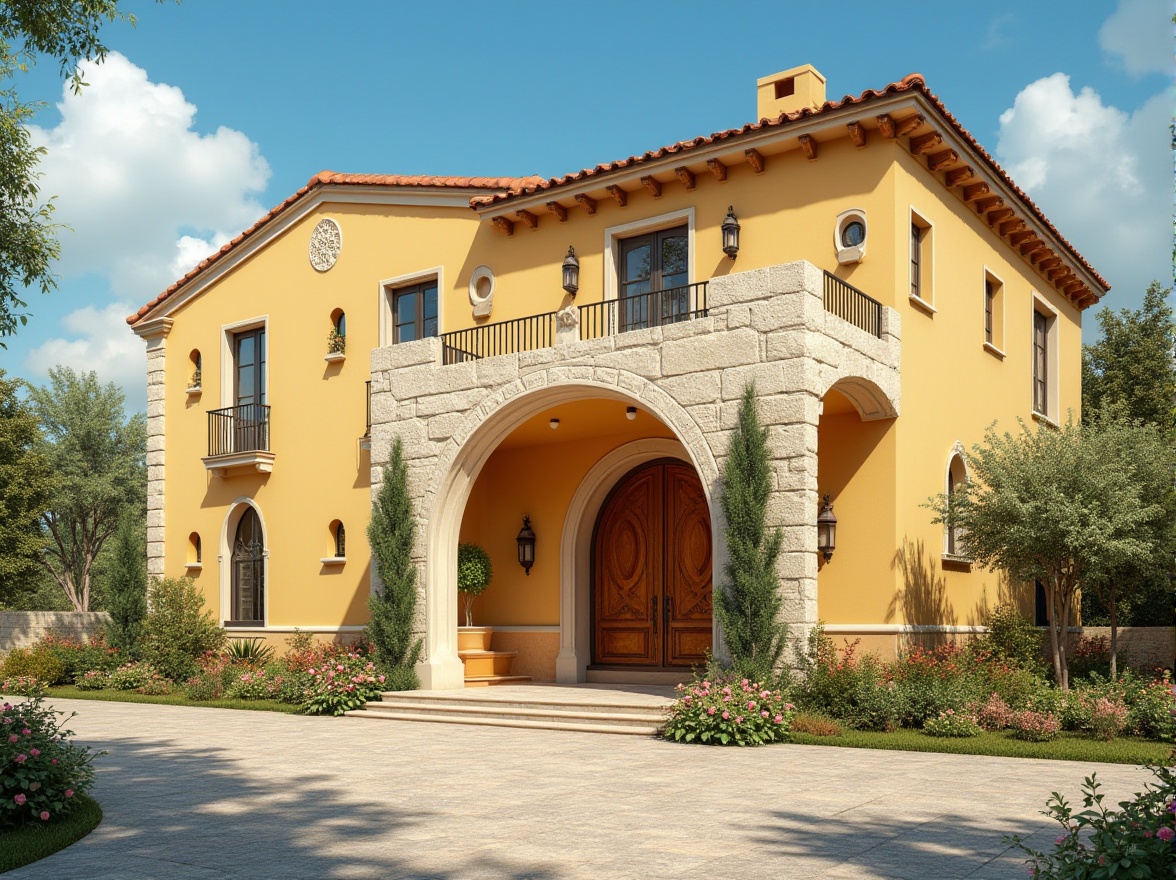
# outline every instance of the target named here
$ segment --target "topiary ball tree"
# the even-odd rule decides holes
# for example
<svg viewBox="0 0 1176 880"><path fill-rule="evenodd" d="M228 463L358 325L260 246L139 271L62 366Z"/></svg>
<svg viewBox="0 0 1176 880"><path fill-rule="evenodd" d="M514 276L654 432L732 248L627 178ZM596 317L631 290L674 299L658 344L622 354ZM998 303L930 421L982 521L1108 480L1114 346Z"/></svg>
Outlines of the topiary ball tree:
<svg viewBox="0 0 1176 880"><path fill-rule="evenodd" d="M472 608L474 599L485 591L492 579L492 564L488 553L480 546L473 544L460 544L458 548L457 585L459 592L463 594L465 613L465 626L472 626Z"/></svg>

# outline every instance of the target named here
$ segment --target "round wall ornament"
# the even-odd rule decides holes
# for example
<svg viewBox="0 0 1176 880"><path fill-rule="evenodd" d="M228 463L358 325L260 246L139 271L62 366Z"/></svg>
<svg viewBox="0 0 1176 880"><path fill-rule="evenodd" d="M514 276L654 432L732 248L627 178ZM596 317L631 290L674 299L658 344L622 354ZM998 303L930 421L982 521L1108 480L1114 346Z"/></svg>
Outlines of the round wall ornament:
<svg viewBox="0 0 1176 880"><path fill-rule="evenodd" d="M312 265L317 271L324 272L333 267L339 256L341 249L341 230L337 222L332 219L324 218L317 223L311 234L309 245L309 258Z"/></svg>

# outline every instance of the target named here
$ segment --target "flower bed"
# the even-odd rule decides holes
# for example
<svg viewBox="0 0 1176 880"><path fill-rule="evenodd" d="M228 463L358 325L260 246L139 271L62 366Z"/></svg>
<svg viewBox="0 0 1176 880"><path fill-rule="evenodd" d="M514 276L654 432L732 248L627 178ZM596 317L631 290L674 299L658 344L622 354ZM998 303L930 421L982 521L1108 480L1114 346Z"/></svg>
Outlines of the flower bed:
<svg viewBox="0 0 1176 880"><path fill-rule="evenodd" d="M691 684L678 686L679 697L669 710L669 716L664 733L665 738L678 742L698 742L706 744L747 746L786 741L795 707L786 701L783 693L729 672L719 672L712 677L695 679Z"/></svg>

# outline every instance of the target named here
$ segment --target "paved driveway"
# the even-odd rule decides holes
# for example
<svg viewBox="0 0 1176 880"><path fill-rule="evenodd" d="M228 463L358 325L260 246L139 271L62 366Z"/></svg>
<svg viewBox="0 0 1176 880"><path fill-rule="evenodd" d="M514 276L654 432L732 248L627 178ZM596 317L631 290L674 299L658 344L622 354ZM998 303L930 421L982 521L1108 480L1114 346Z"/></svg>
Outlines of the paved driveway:
<svg viewBox="0 0 1176 880"><path fill-rule="evenodd" d="M61 700L60 706L80 713L71 723L82 741L109 752L99 760L96 792L106 819L91 836L55 856L11 874L14 879L211 878L537 878L963 878L1023 877L1024 867L1002 843L1002 833L1035 833L1042 846L1056 834L1037 812L1052 789L1076 794L1082 777L1095 768L1115 800L1137 789L1149 774L1124 766L793 746L741 750L679 746L644 738L341 718L308 718L261 712Z"/></svg>

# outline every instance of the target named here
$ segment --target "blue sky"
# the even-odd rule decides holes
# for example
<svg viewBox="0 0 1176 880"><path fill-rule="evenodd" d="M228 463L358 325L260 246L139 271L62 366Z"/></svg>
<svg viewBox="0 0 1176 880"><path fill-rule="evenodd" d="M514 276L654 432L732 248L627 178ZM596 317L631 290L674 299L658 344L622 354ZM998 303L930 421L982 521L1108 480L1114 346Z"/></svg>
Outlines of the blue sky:
<svg viewBox="0 0 1176 880"><path fill-rule="evenodd" d="M755 117L755 79L796 64L812 63L827 77L829 98L885 85L915 70L1114 286L1107 305L1137 307L1148 280L1171 278L1172 169L1167 127L1171 117L1171 7L1162 0L1057 3L963 2L940 7L892 3L558 3L554 2L432 3L190 0L182 5L128 2L138 25L112 24L104 36L115 54L103 68L89 68L83 97L64 96L56 67L45 63L21 82L22 96L46 101L33 136L49 148L42 187L58 197L57 219L74 230L64 232L59 292L29 297L34 318L0 355L0 367L38 383L55 362L92 370L126 388L131 409L145 405L142 344L120 324L122 317L319 171L552 176L750 121Z"/></svg>

